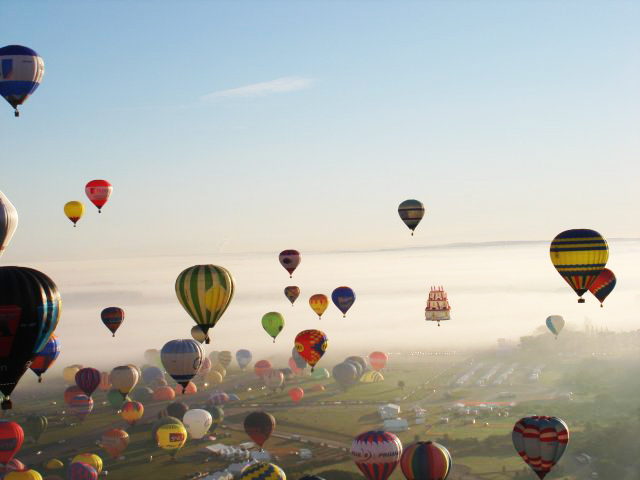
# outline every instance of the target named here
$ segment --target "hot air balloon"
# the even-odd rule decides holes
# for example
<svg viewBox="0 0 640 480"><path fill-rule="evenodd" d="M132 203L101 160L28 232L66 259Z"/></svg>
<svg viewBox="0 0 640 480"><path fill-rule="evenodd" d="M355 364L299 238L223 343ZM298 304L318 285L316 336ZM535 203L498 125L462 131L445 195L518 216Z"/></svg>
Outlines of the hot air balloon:
<svg viewBox="0 0 640 480"><path fill-rule="evenodd" d="M356 364L352 362L343 362L334 366L332 373L334 380L345 390L357 383L359 378L358 371Z"/></svg>
<svg viewBox="0 0 640 480"><path fill-rule="evenodd" d="M330 372L325 368L318 368L320 369L315 369L315 371L311 375L314 380L318 380L329 379L331 376Z"/></svg>
<svg viewBox="0 0 640 480"><path fill-rule="evenodd" d="M313 372L315 366L324 354L326 350L328 340L325 334L318 330L312 329L300 332L296 337L294 345L300 356L312 367L311 370Z"/></svg>
<svg viewBox="0 0 640 480"><path fill-rule="evenodd" d="M215 429L224 419L224 412L221 406L216 405L212 405L206 404L207 411L211 414L213 423L212 424L212 429Z"/></svg>
<svg viewBox="0 0 640 480"><path fill-rule="evenodd" d="M53 364L59 355L60 353L60 344L55 334L53 333L41 351L37 353L30 364L30 368L38 377L38 382L42 383L42 376Z"/></svg>
<svg viewBox="0 0 640 480"><path fill-rule="evenodd" d="M0 267L0 327L0 378L0 391L4 396L2 403L2 410L11 408L10 396L17 383L28 368L32 359L43 349L57 326L60 314L61 300L57 287L49 277L39 271L22 267Z"/></svg>
<svg viewBox="0 0 640 480"><path fill-rule="evenodd" d="M157 384L160 380L164 379L164 372L159 368L154 366L150 366L143 369L142 374L142 379L144 383L150 385Z"/></svg>
<svg viewBox="0 0 640 480"><path fill-rule="evenodd" d="M563 317L559 315L551 315L546 320L546 324L549 330L555 335L556 339L558 335L563 328L565 324Z"/></svg>
<svg viewBox="0 0 640 480"><path fill-rule="evenodd" d="M411 231L412 237L415 229L423 218L425 211L424 206L419 200L409 199L411 200L406 200L401 203L398 208L398 212L400 217L405 224Z"/></svg>
<svg viewBox="0 0 640 480"><path fill-rule="evenodd" d="M14 206L4 194L0 190L0 256L2 256L3 252L10 242L18 225L18 213Z"/></svg>
<svg viewBox="0 0 640 480"><path fill-rule="evenodd" d="M29 415L23 423L24 433L33 439L36 444L40 437L46 430L48 426L48 421L46 416L42 415Z"/></svg>
<svg viewBox="0 0 640 480"><path fill-rule="evenodd" d="M343 318L346 317L346 313L351 307L355 301L355 294L351 288L345 286L341 286L336 288L332 293L332 300L335 305L343 314Z"/></svg>
<svg viewBox="0 0 640 480"><path fill-rule="evenodd" d="M288 393L293 403L299 403L302 399L304 396L304 390L300 387L295 387L291 389L290 389Z"/></svg>
<svg viewBox="0 0 640 480"><path fill-rule="evenodd" d="M201 328L197 325L196 325L191 328L191 335L193 339L200 343L204 343L207 339L207 336Z"/></svg>
<svg viewBox="0 0 640 480"><path fill-rule="evenodd" d="M232 359L232 355L230 351L220 351L217 358L218 359L218 363L224 367L226 369L230 364Z"/></svg>
<svg viewBox="0 0 640 480"><path fill-rule="evenodd" d="M353 355L355 356L350 356L345 359L346 362L352 362L356 363L359 368L358 369L358 375L359 377L367 370L368 366L365 358L361 356L359 356Z"/></svg>
<svg viewBox="0 0 640 480"><path fill-rule="evenodd" d="M551 244L550 251L551 260L557 271L574 290L579 297L578 303L584 303L582 296L600 274L604 268L608 259L608 248L606 240L597 232L587 229L576 229L565 231L556 236Z"/></svg>
<svg viewBox="0 0 640 480"><path fill-rule="evenodd" d="M254 372L258 377L262 377L272 370L272 366L269 361L265 360L259 360L254 366Z"/></svg>
<svg viewBox="0 0 640 480"><path fill-rule="evenodd" d="M125 430L114 428L104 432L101 438L101 447L114 459L119 457L127 447L130 441L129 435Z"/></svg>
<svg viewBox="0 0 640 480"><path fill-rule="evenodd" d="M304 476L299 478L298 480L326 480L322 477L320 477L316 475L304 475Z"/></svg>
<svg viewBox="0 0 640 480"><path fill-rule="evenodd" d="M292 307L293 306L300 293L300 288L296 286L288 286L284 288L284 293L286 297L291 303Z"/></svg>
<svg viewBox="0 0 640 480"><path fill-rule="evenodd" d="M182 421L185 414L189 409L188 405L183 402L175 401L166 406L165 411L160 413L160 416L167 416L178 419Z"/></svg>
<svg viewBox="0 0 640 480"><path fill-rule="evenodd" d="M435 442L422 442L421 441L412 444L405 448L400 461L400 465L403 473L407 480L446 480L451 470L452 463L451 456L447 449L443 446Z"/></svg>
<svg viewBox="0 0 640 480"><path fill-rule="evenodd" d="M122 393L116 389L112 389L107 392L106 398L109 405L117 412L120 410L123 403L131 399L127 396L123 397Z"/></svg>
<svg viewBox="0 0 640 480"><path fill-rule="evenodd" d="M305 359L301 357L295 347L293 347L292 352L292 358L295 364L298 369L304 369L307 365L307 363Z"/></svg>
<svg viewBox="0 0 640 480"><path fill-rule="evenodd" d="M388 355L383 352L375 351L377 352L372 352L369 356L369 361L373 369L377 371L384 369L388 360Z"/></svg>
<svg viewBox="0 0 640 480"><path fill-rule="evenodd" d="M283 250L279 255L279 260L281 264L287 271L290 275L291 279L293 273L301 261L301 257L300 253L296 250Z"/></svg>
<svg viewBox="0 0 640 480"><path fill-rule="evenodd" d="M175 399L176 395L174 389L168 386L159 386L154 390L153 395L153 401L169 401Z"/></svg>
<svg viewBox="0 0 640 480"><path fill-rule="evenodd" d="M286 480L286 476L283 470L275 464L262 462L257 462L248 465L243 468L240 474L239 480Z"/></svg>
<svg viewBox="0 0 640 480"><path fill-rule="evenodd" d="M206 375L205 379L206 383L213 386L213 385L217 385L223 382L223 377L221 373L216 370L212 370Z"/></svg>
<svg viewBox="0 0 640 480"><path fill-rule="evenodd" d="M284 382L284 375L281 371L277 370L272 370L265 374L262 378L266 386L274 391L281 386Z"/></svg>
<svg viewBox="0 0 640 480"><path fill-rule="evenodd" d="M153 401L153 389L145 386L138 386L132 393L132 399L136 401L140 402L144 404Z"/></svg>
<svg viewBox="0 0 640 480"><path fill-rule="evenodd" d="M396 467L400 460L402 452L402 445L399 438L392 433L381 431L368 431L357 436L352 443L351 452L352 458L360 470L368 480L385 480L389 477Z"/></svg>
<svg viewBox="0 0 640 480"><path fill-rule="evenodd" d="M116 367L112 370L110 375L112 386L120 392L123 398L126 397L137 384L139 380L140 376L137 369L129 365L121 366Z"/></svg>
<svg viewBox="0 0 640 480"><path fill-rule="evenodd" d="M326 295L322 294L314 294L309 298L309 303L313 311L318 315L319 319L321 319L322 314L325 312L328 306L328 299Z"/></svg>
<svg viewBox="0 0 640 480"><path fill-rule="evenodd" d="M76 384L89 398L98 387L101 381L101 372L94 368L82 368L76 373L75 378Z"/></svg>
<svg viewBox="0 0 640 480"><path fill-rule="evenodd" d="M103 467L103 462L100 456L96 454L88 453L82 453L77 455L72 459L72 463L78 462L87 464L94 468L99 475L102 471Z"/></svg>
<svg viewBox="0 0 640 480"><path fill-rule="evenodd" d="M70 480L98 480L98 473L96 469L92 466L86 463L82 462L72 462L68 468L68 473L67 478Z"/></svg>
<svg viewBox="0 0 640 480"><path fill-rule="evenodd" d="M545 477L561 458L567 446L569 439L569 431L565 422L557 417L537 416L529 416L521 419L515 424L512 434L512 442L517 452L532 469L541 480Z"/></svg>
<svg viewBox="0 0 640 480"><path fill-rule="evenodd" d="M21 448L24 438L24 432L21 426L16 422L0 420L0 464L6 464L11 461L14 456Z"/></svg>
<svg viewBox="0 0 640 480"><path fill-rule="evenodd" d="M614 274L611 270L604 268L600 274L590 286L589 290L600 302L602 308L604 301L614 288L616 284L616 278Z"/></svg>
<svg viewBox="0 0 640 480"><path fill-rule="evenodd" d="M118 307L108 307L103 309L101 313L101 317L102 321L107 328L112 332L112 336L115 337L115 333L124 321L125 314L124 310Z"/></svg>
<svg viewBox="0 0 640 480"><path fill-rule="evenodd" d="M223 405L229 401L230 399L229 395L225 392L217 391L217 392L209 396L208 400L207 401L207 405L213 406L218 405Z"/></svg>
<svg viewBox="0 0 640 480"><path fill-rule="evenodd" d="M250 351L245 349L241 349L236 352L236 360L241 370L244 371L244 370L252 360L252 355Z"/></svg>
<svg viewBox="0 0 640 480"><path fill-rule="evenodd" d="M296 365L296 362L293 357L290 357L288 361L289 367L294 374L297 375L302 375L304 371ZM306 366L306 361L305 364Z"/></svg>
<svg viewBox="0 0 640 480"><path fill-rule="evenodd" d="M191 381L189 381L185 387L180 386L182 385L177 385L174 389L176 393L176 396L183 395L192 395L197 393L198 391L196 384Z"/></svg>
<svg viewBox="0 0 640 480"><path fill-rule="evenodd" d="M7 473L12 472L19 471L21 472L27 469L23 462L15 458L13 458L10 462L4 465L0 466L0 478L4 479Z"/></svg>
<svg viewBox="0 0 640 480"><path fill-rule="evenodd" d="M176 280L175 288L178 299L183 307L207 336L206 343L209 343L208 330L214 327L226 310L233 296L235 287L233 278L229 272L222 267L211 265L197 265L185 269Z"/></svg>
<svg viewBox="0 0 640 480"><path fill-rule="evenodd" d="M64 400L65 404L69 405L71 401L75 396L80 395L84 395L84 393L80 388L75 385L74 385L65 389L64 394Z"/></svg>
<svg viewBox="0 0 640 480"><path fill-rule="evenodd" d="M382 374L378 371L368 371L363 374L360 378L360 382L363 383L378 383L384 381L384 378Z"/></svg>
<svg viewBox="0 0 640 480"><path fill-rule="evenodd" d="M205 354L204 349L201 344L191 339L184 339L182 340L173 340L166 343L161 350L161 357L163 365L168 374L179 384L183 386L183 392L189 382L197 373L202 363Z"/></svg>
<svg viewBox="0 0 640 480"><path fill-rule="evenodd" d="M109 198L113 190L112 185L108 181L104 180L93 180L88 182L85 188L85 192L90 201L97 207L100 214L102 208Z"/></svg>
<svg viewBox="0 0 640 480"><path fill-rule="evenodd" d="M109 372L101 372L100 376L101 376L100 384L98 385L98 389L105 392L109 391L112 387L111 383L110 374Z"/></svg>
<svg viewBox="0 0 640 480"><path fill-rule="evenodd" d="M135 425L143 416L144 412L144 408L143 404L137 401L127 401L122 404L120 412L120 416L131 426Z"/></svg>
<svg viewBox="0 0 640 480"><path fill-rule="evenodd" d="M64 213L72 222L75 228L76 224L83 215L84 211L84 207L82 203L78 201L69 201L64 206Z"/></svg>
<svg viewBox="0 0 640 480"><path fill-rule="evenodd" d="M14 109L14 113L15 117L19 117L18 106L23 104L31 94L33 94L40 84L44 74L44 61L35 51L27 47L16 45L11 45L0 48L0 94Z"/></svg>
<svg viewBox="0 0 640 480"><path fill-rule="evenodd" d="M74 366L76 365L70 365L72 366L65 367L62 372L63 378L68 384L75 384L75 377L76 373L83 367Z"/></svg>
<svg viewBox="0 0 640 480"><path fill-rule="evenodd" d="M284 317L280 313L276 312L269 312L262 317L262 325L265 331L273 338L273 342L275 343L275 339L282 330L284 326Z"/></svg>
<svg viewBox="0 0 640 480"><path fill-rule="evenodd" d="M189 436L195 439L201 439L207 434L213 423L212 415L207 410L201 409L191 409L184 414L183 421Z"/></svg>
<svg viewBox="0 0 640 480"><path fill-rule="evenodd" d="M258 445L262 448L264 444L269 438L275 428L276 423L275 419L271 414L261 411L255 411L247 415L244 420L244 429L248 436Z"/></svg>
<svg viewBox="0 0 640 480"><path fill-rule="evenodd" d="M163 425L156 430L156 437L157 445L164 450L170 452L174 457L179 450L183 447L187 439L187 431L184 425L180 425L171 423L169 424Z"/></svg>
<svg viewBox="0 0 640 480"><path fill-rule="evenodd" d="M200 368L198 371L197 378L201 379L205 378L208 373L212 370L212 364L211 360L207 357L204 357Z"/></svg>
<svg viewBox="0 0 640 480"><path fill-rule="evenodd" d="M81 422L89 415L93 409L94 405L93 399L86 395L83 394L74 396L68 404L68 409L70 414L74 416Z"/></svg>
<svg viewBox="0 0 640 480"><path fill-rule="evenodd" d="M44 480L41 474L35 470L31 469L26 469L24 470L18 470L10 472L4 476L4 480ZM47 477L48 480L51 477Z"/></svg>

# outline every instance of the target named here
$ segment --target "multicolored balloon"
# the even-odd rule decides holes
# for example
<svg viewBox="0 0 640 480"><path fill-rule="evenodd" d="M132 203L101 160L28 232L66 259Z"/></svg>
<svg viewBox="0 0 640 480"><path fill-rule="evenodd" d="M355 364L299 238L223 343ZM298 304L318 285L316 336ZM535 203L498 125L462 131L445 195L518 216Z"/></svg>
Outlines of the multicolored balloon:
<svg viewBox="0 0 640 480"><path fill-rule="evenodd" d="M119 457L127 447L130 441L129 434L124 430L115 428L107 431L101 436L101 447L114 459Z"/></svg>
<svg viewBox="0 0 640 480"><path fill-rule="evenodd" d="M24 426L24 433L32 438L36 444L40 437L46 430L48 426L48 420L46 416L42 415L29 415L23 424Z"/></svg>
<svg viewBox="0 0 640 480"><path fill-rule="evenodd" d="M565 422L557 417L539 416L529 416L521 419L515 424L512 434L512 442L517 452L532 469L541 480L548 474L561 458L567 446L569 439L569 430Z"/></svg>
<svg viewBox="0 0 640 480"><path fill-rule="evenodd" d="M214 265L196 265L186 269L177 277L175 285L176 294L180 303L187 312L207 336L206 343L210 342L208 330L215 326L228 307L230 302L234 295L235 287L234 279L228 271L222 267Z"/></svg>
<svg viewBox="0 0 640 480"><path fill-rule="evenodd" d="M332 293L332 300L334 304L343 314L343 318L346 317L346 313L351 307L355 301L355 295L354 291L350 288L345 286L341 286L336 288Z"/></svg>
<svg viewBox="0 0 640 480"><path fill-rule="evenodd" d="M321 331L313 329L300 332L295 339L294 345L299 355L312 367L311 370L313 372L315 366L322 357L326 351L328 339L326 335Z"/></svg>
<svg viewBox="0 0 640 480"><path fill-rule="evenodd" d="M262 325L264 329L273 339L274 344L276 338L282 330L284 326L284 317L278 312L269 312L262 317Z"/></svg>
<svg viewBox="0 0 640 480"><path fill-rule="evenodd" d="M322 315L325 312L328 306L328 299L326 295L322 294L313 294L309 300L309 304L313 311L318 315L320 320Z"/></svg>
<svg viewBox="0 0 640 480"><path fill-rule="evenodd" d="M98 473L96 469L92 466L86 463L82 462L72 462L68 468L68 473L67 478L70 480L98 480Z"/></svg>
<svg viewBox="0 0 640 480"><path fill-rule="evenodd" d="M126 401L121 405L120 415L128 424L132 426L136 424L143 416L144 412L144 408L143 404L137 401Z"/></svg>
<svg viewBox="0 0 640 480"><path fill-rule="evenodd" d="M296 250L291 249L282 251L279 255L279 260L281 264L287 271L290 275L291 279L293 273L300 263L301 259L300 253Z"/></svg>
<svg viewBox="0 0 640 480"><path fill-rule="evenodd" d="M575 229L565 231L556 236L551 244L550 251L551 260L557 271L579 296L578 303L584 303L582 296L605 268L609 255L607 242L597 231L586 229Z"/></svg>
<svg viewBox="0 0 640 480"><path fill-rule="evenodd" d="M14 113L15 117L19 117L18 106L23 104L31 94L33 94L40 84L44 75L44 61L35 51L27 47L16 45L11 45L0 48L0 94L14 109Z"/></svg>
<svg viewBox="0 0 640 480"><path fill-rule="evenodd" d="M64 212L68 219L72 222L74 227L76 227L76 224L84 214L84 206L81 202L77 201L69 201L64 206Z"/></svg>
<svg viewBox="0 0 640 480"><path fill-rule="evenodd" d="M0 314L1 322L0 335L3 339L0 343L0 391L4 396L1 409L10 409L12 405L10 395L38 352L42 350L49 340L59 321L61 305L61 298L56 285L48 276L36 270L23 267L0 267Z"/></svg>
<svg viewBox="0 0 640 480"><path fill-rule="evenodd" d="M255 411L257 412L252 412L245 417L244 422L244 429L248 436L258 445L262 448L264 444L270 437L275 428L276 422L274 417L269 413L261 411Z"/></svg>
<svg viewBox="0 0 640 480"><path fill-rule="evenodd" d="M352 443L351 451L351 455L356 465L368 480L385 480L392 474L399 462L402 454L402 445L400 439L392 433L381 431L368 431L357 436Z"/></svg>
<svg viewBox="0 0 640 480"><path fill-rule="evenodd" d="M186 442L188 434L186 428L181 424L177 424L169 423L171 424L166 424L157 429L156 436L157 445L164 450L171 452L174 457L183 446Z"/></svg>
<svg viewBox="0 0 640 480"><path fill-rule="evenodd" d="M240 480L286 480L286 476L283 470L275 464L262 462L257 462L248 465L242 469L240 476Z"/></svg>
<svg viewBox="0 0 640 480"><path fill-rule="evenodd" d="M104 180L93 180L88 182L85 188L85 192L87 196L90 200L98 209L101 214L101 209L105 204L109 198L113 190L112 185L108 181Z"/></svg>
<svg viewBox="0 0 640 480"><path fill-rule="evenodd" d="M552 315L546 318L546 324L549 330L555 335L556 339L558 335L563 328L565 324L563 317L559 315Z"/></svg>
<svg viewBox="0 0 640 480"><path fill-rule="evenodd" d="M193 339L200 343L204 343L206 341L207 337L207 336L201 328L197 325L196 325L191 328L191 335Z"/></svg>
<svg viewBox="0 0 640 480"><path fill-rule="evenodd" d="M72 463L80 462L89 465L94 468L99 475L102 471L103 467L103 462L100 456L96 454L88 453L82 453L77 455L72 459Z"/></svg>
<svg viewBox="0 0 640 480"><path fill-rule="evenodd" d="M14 206L4 194L0 190L0 256L2 256L3 252L10 242L18 225L18 213Z"/></svg>
<svg viewBox="0 0 640 480"><path fill-rule="evenodd" d="M94 402L92 398L86 395L82 394L83 395L77 395L71 399L68 405L68 409L70 414L78 418L81 423L92 411L94 406Z"/></svg>
<svg viewBox="0 0 640 480"><path fill-rule="evenodd" d="M38 383L42 383L42 376L53 364L60 354L60 344L55 334L52 334L42 350L36 354L31 363L30 368L38 377Z"/></svg>
<svg viewBox="0 0 640 480"><path fill-rule="evenodd" d="M230 351L222 351L218 353L217 358L218 363L221 365L226 369L230 364L232 360L232 355Z"/></svg>
<svg viewBox="0 0 640 480"><path fill-rule="evenodd" d="M601 309L603 306L604 301L612 291L616 285L616 278L614 274L611 270L604 268L600 274L589 287L589 291L599 300L601 304Z"/></svg>
<svg viewBox="0 0 640 480"><path fill-rule="evenodd" d="M125 313L123 309L118 307L108 307L103 309L101 313L101 317L102 321L107 328L112 332L112 336L115 337L116 332L123 322L125 317Z"/></svg>
<svg viewBox="0 0 640 480"><path fill-rule="evenodd" d="M407 480L445 480L451 471L452 461L449 451L443 446L435 442L428 441L424 442L420 441L412 444L405 448L401 457L400 464L403 474Z"/></svg>
<svg viewBox="0 0 640 480"><path fill-rule="evenodd" d="M398 208L398 212L400 217L405 224L411 231L412 237L415 229L423 218L425 210L424 206L419 200L409 199L411 200L406 200L401 203Z"/></svg>
<svg viewBox="0 0 640 480"><path fill-rule="evenodd" d="M291 303L293 307L294 303L299 296L300 294L300 288L296 286L288 286L284 288L284 293L286 297Z"/></svg>
<svg viewBox="0 0 640 480"><path fill-rule="evenodd" d="M183 387L183 392L189 382L197 374L205 355L204 349L201 344L191 339L185 339L181 340L173 340L166 343L161 350L161 359L164 367L168 374L179 384Z"/></svg>
<svg viewBox="0 0 640 480"><path fill-rule="evenodd" d="M24 432L21 426L15 422L2 420L0 423L0 444L2 448L0 448L0 464L6 464L10 462L14 456L20 449L24 440Z"/></svg>

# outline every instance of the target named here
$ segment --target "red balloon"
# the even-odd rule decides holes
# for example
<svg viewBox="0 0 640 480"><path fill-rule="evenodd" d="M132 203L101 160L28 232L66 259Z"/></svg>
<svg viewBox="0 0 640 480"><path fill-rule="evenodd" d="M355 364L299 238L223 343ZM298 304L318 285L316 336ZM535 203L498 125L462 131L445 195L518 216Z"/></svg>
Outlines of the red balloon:
<svg viewBox="0 0 640 480"><path fill-rule="evenodd" d="M88 396L90 397L100 384L102 379L100 371L94 368L82 368L76 373L75 378L76 385Z"/></svg>
<svg viewBox="0 0 640 480"><path fill-rule="evenodd" d="M100 213L102 208L109 198L112 192L113 188L111 184L105 180L93 180L88 182L85 188L85 192L90 200L99 210Z"/></svg>
<svg viewBox="0 0 640 480"><path fill-rule="evenodd" d="M294 345L299 355L312 367L311 371L324 354L326 350L328 340L326 336L322 331L313 329L300 332L296 337Z"/></svg>
<svg viewBox="0 0 640 480"><path fill-rule="evenodd" d="M292 274L299 264L301 260L300 253L296 250L283 250L279 255L279 260L281 264L287 271L290 275L290 279L292 276Z"/></svg>
<svg viewBox="0 0 640 480"><path fill-rule="evenodd" d="M18 423L10 421L0 421L0 463L5 464L11 461L14 456L21 448L24 438L24 433L22 428Z"/></svg>
<svg viewBox="0 0 640 480"><path fill-rule="evenodd" d="M127 432L121 429L113 429L109 430L102 435L101 444L102 448L113 458L117 458L125 450L129 443L129 436Z"/></svg>
<svg viewBox="0 0 640 480"><path fill-rule="evenodd" d="M197 387L194 383L190 381L187 385L185 389L183 390L182 386L178 385L174 388L174 390L177 396L182 395L189 395L196 394L198 391Z"/></svg>
<svg viewBox="0 0 640 480"><path fill-rule="evenodd" d="M272 367L269 361L265 360L259 360L254 366L254 371L257 376L260 377L264 376L272 370Z"/></svg>
<svg viewBox="0 0 640 480"><path fill-rule="evenodd" d="M174 389L168 386L159 386L154 390L153 395L153 401L169 401L175 399L176 395Z"/></svg>
<svg viewBox="0 0 640 480"><path fill-rule="evenodd" d="M372 352L369 356L369 360L372 367L375 371L379 371L385 368L386 364L388 360L388 355L383 352L375 351L377 352Z"/></svg>
<svg viewBox="0 0 640 480"><path fill-rule="evenodd" d="M299 403L304 396L304 390L300 387L296 387L291 389L288 392L291 399L294 403Z"/></svg>
<svg viewBox="0 0 640 480"><path fill-rule="evenodd" d="M79 395L84 395L85 393L78 386L74 385L67 388L64 393L64 400L67 405L69 405L73 399L75 397Z"/></svg>

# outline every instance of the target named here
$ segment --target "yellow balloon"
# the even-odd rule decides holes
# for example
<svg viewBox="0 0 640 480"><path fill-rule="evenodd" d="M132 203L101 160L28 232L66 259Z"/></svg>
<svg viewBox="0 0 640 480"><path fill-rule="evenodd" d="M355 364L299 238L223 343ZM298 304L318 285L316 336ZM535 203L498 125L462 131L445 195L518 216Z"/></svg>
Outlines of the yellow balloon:
<svg viewBox="0 0 640 480"><path fill-rule="evenodd" d="M89 453L85 453L83 454L79 454L74 457L71 463L79 462L87 464L93 467L99 475L101 472L103 467L103 463L102 459L98 455Z"/></svg>
<svg viewBox="0 0 640 480"><path fill-rule="evenodd" d="M34 470L28 469L30 470L16 471L11 472L4 476L4 480L43 480L42 475L38 472Z"/></svg>
<svg viewBox="0 0 640 480"><path fill-rule="evenodd" d="M210 385L216 385L222 383L223 379L223 378L221 373L217 371L212 369L205 377L205 381Z"/></svg>
<svg viewBox="0 0 640 480"><path fill-rule="evenodd" d="M181 424L165 424L156 430L156 438L158 446L163 449L169 451L176 451L182 448L187 439L187 429Z"/></svg>
<svg viewBox="0 0 640 480"><path fill-rule="evenodd" d="M326 295L322 294L315 294L309 298L309 303L312 309L320 318L327 308L328 304L328 299Z"/></svg>
<svg viewBox="0 0 640 480"><path fill-rule="evenodd" d="M56 470L60 469L64 467L64 464L59 460L55 458L50 460L45 464L46 468L50 470Z"/></svg>
<svg viewBox="0 0 640 480"><path fill-rule="evenodd" d="M70 384L75 384L75 376L79 369L78 367L74 365L75 366L69 366L63 369L63 377L66 382Z"/></svg>
<svg viewBox="0 0 640 480"><path fill-rule="evenodd" d="M72 221L75 227L77 222L82 216L84 212L84 207L82 203L78 201L71 201L66 203L64 207L64 212L67 217Z"/></svg>
<svg viewBox="0 0 640 480"><path fill-rule="evenodd" d="M226 375L226 370L222 365L218 364L212 366L212 371L215 371L219 373L222 377L224 379Z"/></svg>

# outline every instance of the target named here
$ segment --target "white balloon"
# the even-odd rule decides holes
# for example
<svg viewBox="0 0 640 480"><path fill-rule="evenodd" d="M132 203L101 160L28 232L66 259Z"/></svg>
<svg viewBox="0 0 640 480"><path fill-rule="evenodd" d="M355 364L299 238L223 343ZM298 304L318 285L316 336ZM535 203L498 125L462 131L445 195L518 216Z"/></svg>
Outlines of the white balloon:
<svg viewBox="0 0 640 480"><path fill-rule="evenodd" d="M8 245L18 225L18 214L14 206L4 194L0 190L0 257L4 250Z"/></svg>
<svg viewBox="0 0 640 480"><path fill-rule="evenodd" d="M212 416L208 411L201 409L190 409L184 414L183 421L189 436L196 439L199 439L205 436L209 430L213 422Z"/></svg>

